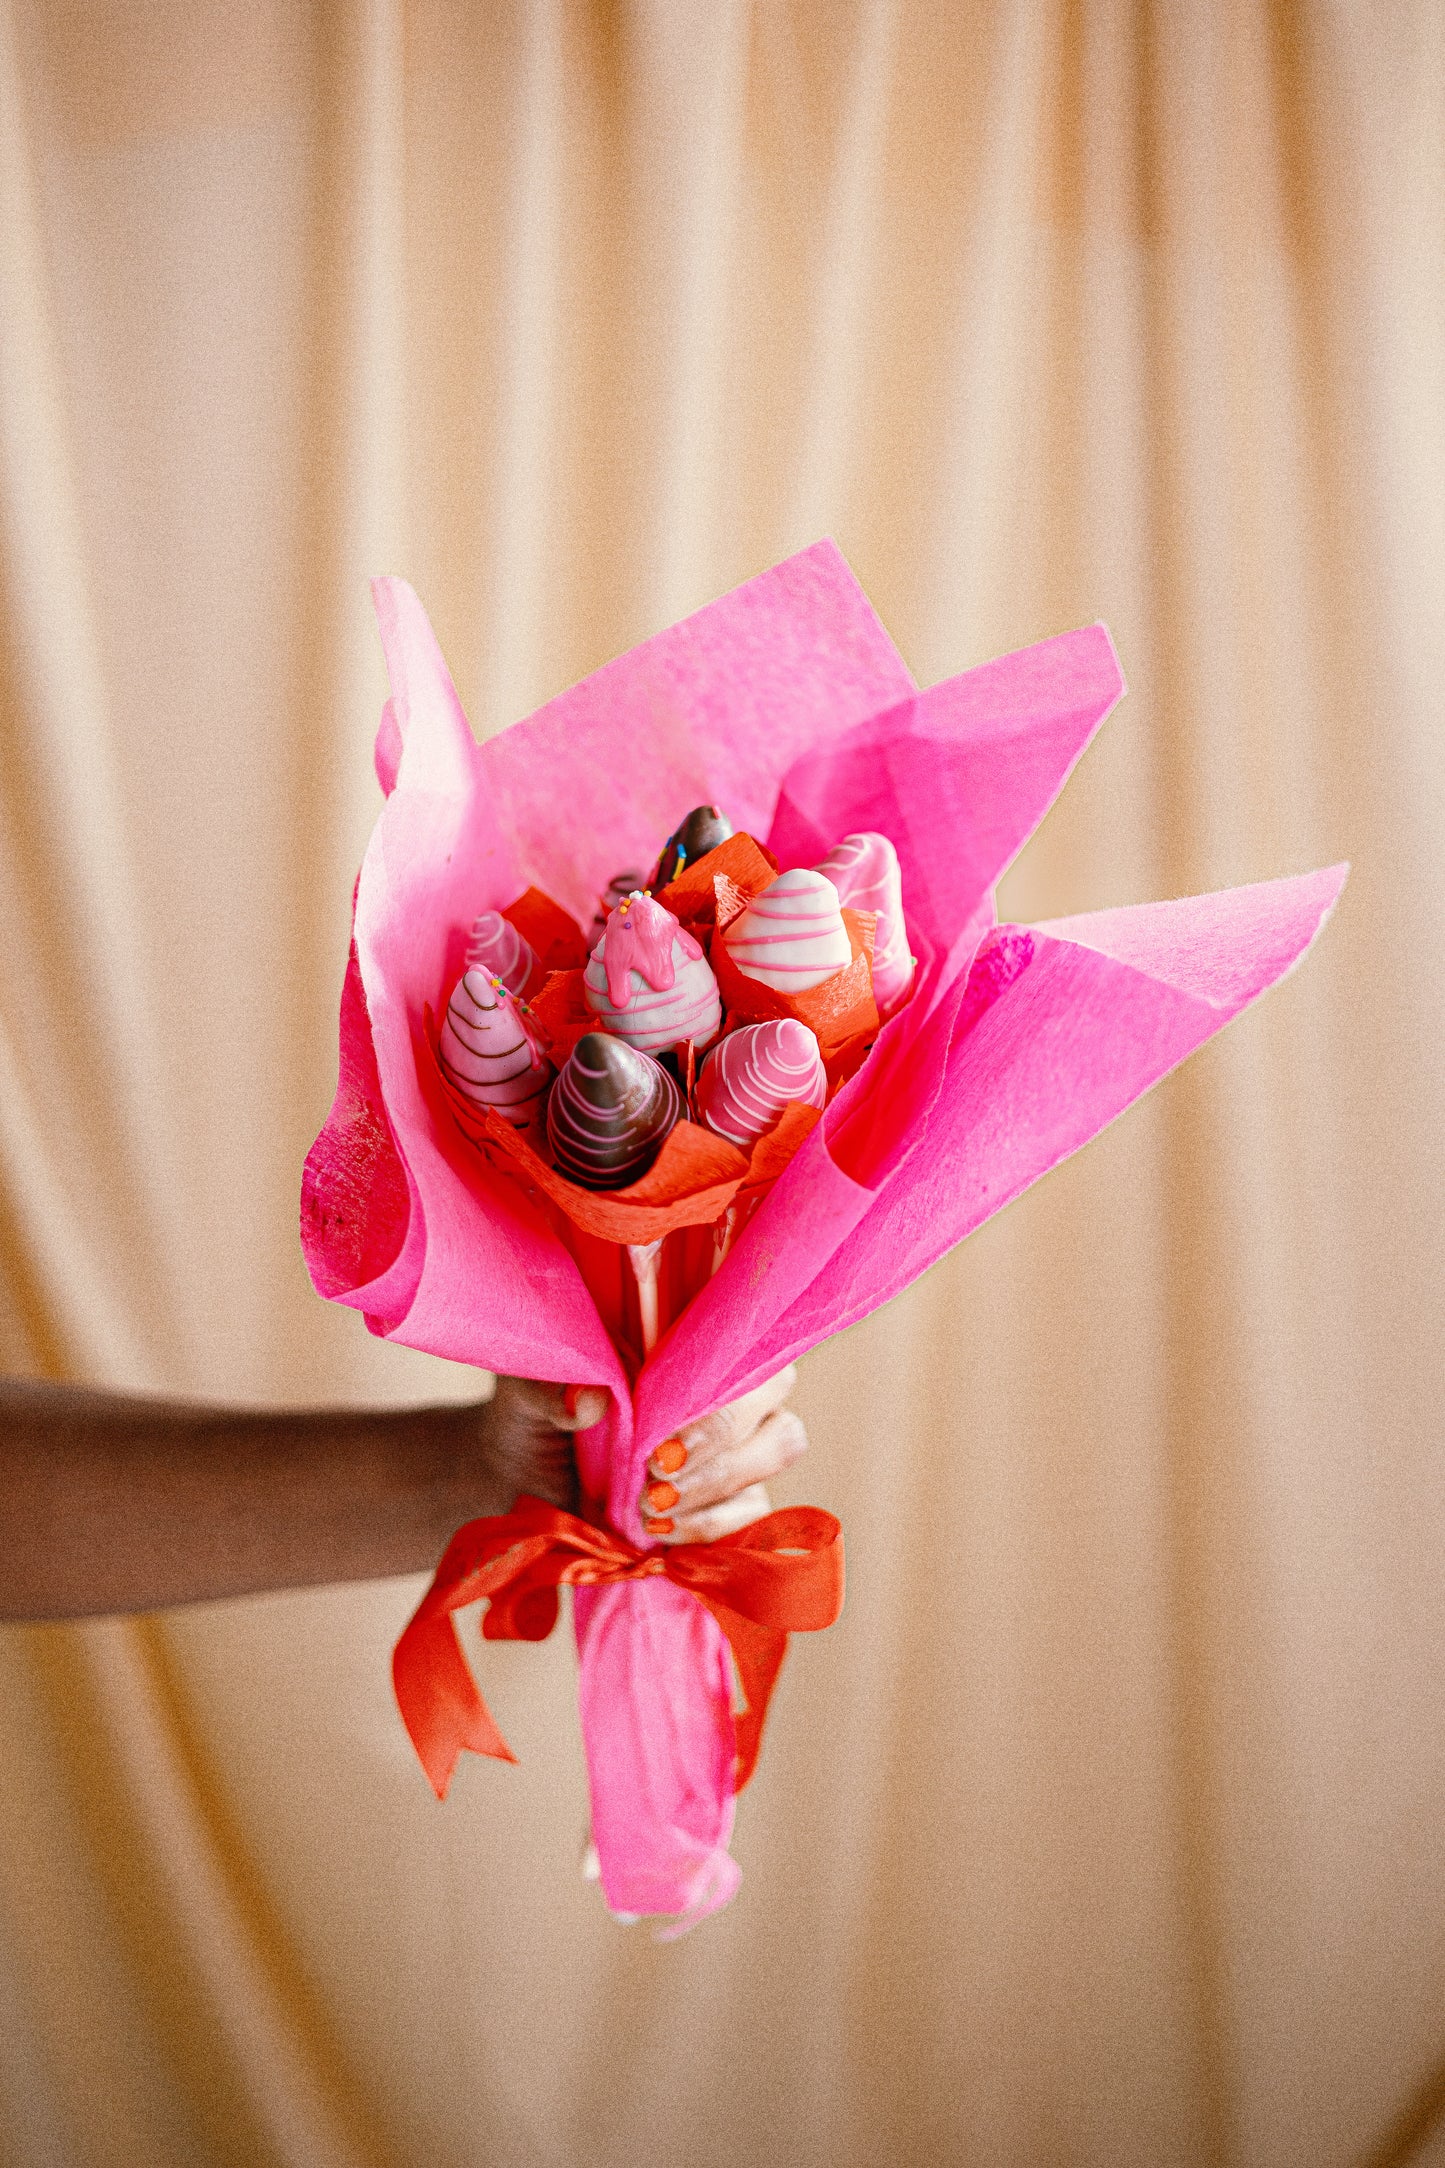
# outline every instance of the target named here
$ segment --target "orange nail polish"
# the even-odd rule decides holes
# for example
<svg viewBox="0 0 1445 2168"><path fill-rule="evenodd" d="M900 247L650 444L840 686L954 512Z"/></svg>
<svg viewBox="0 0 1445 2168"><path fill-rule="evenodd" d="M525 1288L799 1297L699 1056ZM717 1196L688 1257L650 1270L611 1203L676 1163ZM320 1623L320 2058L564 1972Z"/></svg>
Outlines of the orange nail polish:
<svg viewBox="0 0 1445 2168"><path fill-rule="evenodd" d="M563 1397L565 1412L569 1419L575 1418L581 1391L581 1387L576 1385L567 1385Z"/></svg>
<svg viewBox="0 0 1445 2168"><path fill-rule="evenodd" d="M673 1533L674 1523L672 1519L667 1517L647 1518L643 1523L646 1534L657 1536Z"/></svg>
<svg viewBox="0 0 1445 2168"><path fill-rule="evenodd" d="M647 1487L645 1494L645 1502L649 1509L656 1513L664 1513L677 1503L680 1495L675 1486L668 1482L654 1482Z"/></svg>
<svg viewBox="0 0 1445 2168"><path fill-rule="evenodd" d="M652 1456L652 1463L663 1475L670 1476L679 1471L686 1463L688 1456L687 1451L679 1438L673 1437L666 1440Z"/></svg>

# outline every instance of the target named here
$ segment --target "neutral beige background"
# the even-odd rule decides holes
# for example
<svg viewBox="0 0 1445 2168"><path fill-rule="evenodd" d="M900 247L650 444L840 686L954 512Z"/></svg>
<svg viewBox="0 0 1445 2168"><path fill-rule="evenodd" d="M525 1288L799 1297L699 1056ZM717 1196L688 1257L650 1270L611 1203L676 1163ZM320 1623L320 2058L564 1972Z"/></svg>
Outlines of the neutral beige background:
<svg viewBox="0 0 1445 2168"><path fill-rule="evenodd" d="M387 1657L415 1583L238 1604L153 1621L0 1634L0 2159L19 2168L471 2168L858 2168L941 2161L990 2168L1352 2168L1445 2157L1432 2123L1445 2047L1445 1566L1442 921L1445 892L1445 9L1426 0L1155 4L387 0L36 0L0 9L0 1360L11 1368L230 1397L422 1397L468 1384L311 1297L294 1234L300 1161L329 1101L349 886L376 806L369 749L383 686L365 575L404 570L424 595L479 731L500 727L615 652L823 532L834 532L923 681L1103 615L1134 687L1005 889L1005 911L1032 917L1354 861L1354 879L1317 955L1257 1013L891 1307L804 1364L812 1456L791 1487L846 1517L852 1586L843 1623L794 1651L736 1845L748 1879L730 1912L670 1949L613 1926L575 1872L585 1811L568 1642L487 1652L487 1691L523 1766L469 1766L441 1809L413 1766L389 1699Z"/></svg>

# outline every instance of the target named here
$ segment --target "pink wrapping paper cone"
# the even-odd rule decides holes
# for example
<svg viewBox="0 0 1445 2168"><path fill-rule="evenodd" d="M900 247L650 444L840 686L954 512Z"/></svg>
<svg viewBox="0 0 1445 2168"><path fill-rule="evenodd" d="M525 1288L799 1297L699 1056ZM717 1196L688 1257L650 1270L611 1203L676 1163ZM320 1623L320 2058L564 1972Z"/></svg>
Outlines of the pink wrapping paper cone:
<svg viewBox="0 0 1445 2168"><path fill-rule="evenodd" d="M1123 686L1109 637L1100 626L1063 636L919 694L833 545L820 544L633 651L483 747L475 745L420 603L402 581L375 583L392 688L377 741L377 771L388 793L358 881L336 1103L306 1165L302 1241L317 1290L363 1311L372 1330L487 1369L609 1388L609 1416L578 1442L584 1490L622 1535L646 1548L637 1510L646 1458L679 1424L706 1414L898 1291L956 1241L1112 1119L1298 960L1335 900L1345 870L1027 928L996 927L992 892ZM618 862L646 863L689 807L706 801L763 839L781 866L816 865L843 835L874 829L896 845L917 984L766 1196L719 1269L660 1343L632 1388L576 1265L525 1195L466 1142L452 1120L425 1032L463 966L470 924L535 885L585 924ZM580 1701L603 1886L612 1908L692 1922L732 1895L733 1734L727 1654L714 1620L685 1592L656 1577L576 1592Z"/></svg>

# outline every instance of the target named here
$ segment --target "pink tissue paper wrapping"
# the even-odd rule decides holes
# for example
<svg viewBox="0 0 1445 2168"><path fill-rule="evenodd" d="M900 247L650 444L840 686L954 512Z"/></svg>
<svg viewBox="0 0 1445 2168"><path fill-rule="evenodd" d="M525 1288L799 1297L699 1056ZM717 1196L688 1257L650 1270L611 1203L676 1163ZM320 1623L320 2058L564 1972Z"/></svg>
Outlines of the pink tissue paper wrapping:
<svg viewBox="0 0 1445 2168"><path fill-rule="evenodd" d="M578 1442L583 1488L622 1535L646 1548L637 1508L648 1456L680 1425L726 1403L895 1294L989 1216L1097 1132L1290 968L1312 941L1344 883L1343 866L1227 892L1020 927L996 923L993 891L1125 686L1103 626L1068 633L919 692L837 549L823 541L644 643L485 744L476 744L424 610L404 580L373 582L391 689L376 742L376 768L386 796L356 886L352 953L342 995L339 1089L303 1178L302 1245L318 1292L363 1311L371 1331L485 1370L609 1389L610 1413ZM783 868L817 863L844 834L877 829L897 846L917 987L776 1183L722 1267L661 1341L632 1388L571 1256L515 1188L466 1143L450 1117L424 1035L461 968L470 923L535 883L585 924L618 865L648 864L683 813L709 801L767 844ZM613 1910L693 1922L728 1899L740 1877L731 1855L733 1736L728 1655L716 1622L684 1591L657 1577L574 1593L581 1713L603 1890Z"/></svg>

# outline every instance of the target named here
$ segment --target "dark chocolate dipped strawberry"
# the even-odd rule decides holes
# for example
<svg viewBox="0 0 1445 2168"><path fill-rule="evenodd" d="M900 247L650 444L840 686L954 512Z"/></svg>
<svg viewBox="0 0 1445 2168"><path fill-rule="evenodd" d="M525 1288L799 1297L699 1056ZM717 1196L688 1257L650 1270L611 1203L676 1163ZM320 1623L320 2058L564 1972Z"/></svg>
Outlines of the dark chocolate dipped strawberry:
<svg viewBox="0 0 1445 2168"><path fill-rule="evenodd" d="M682 1112L681 1094L671 1076L652 1058L608 1033L590 1032L580 1038L554 1084L547 1110L547 1133L558 1171L592 1191L620 1189L639 1179L651 1165Z"/></svg>
<svg viewBox="0 0 1445 2168"><path fill-rule="evenodd" d="M716 805L702 805L693 809L668 839L649 885L655 893L667 886L683 869L716 848L734 833L732 824Z"/></svg>

